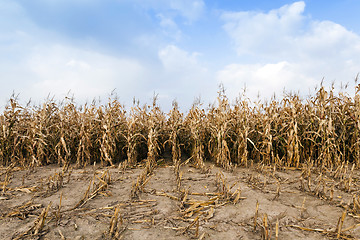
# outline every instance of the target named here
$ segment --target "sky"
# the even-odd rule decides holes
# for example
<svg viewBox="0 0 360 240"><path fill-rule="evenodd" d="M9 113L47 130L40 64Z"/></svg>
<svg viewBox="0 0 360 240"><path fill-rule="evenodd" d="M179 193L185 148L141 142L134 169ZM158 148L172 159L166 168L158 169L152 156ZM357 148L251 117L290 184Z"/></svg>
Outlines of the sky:
<svg viewBox="0 0 360 240"><path fill-rule="evenodd" d="M0 0L0 108L4 107L13 93L19 96L20 101L26 102L30 99L37 105L49 97L61 100L68 96L74 96L76 102L83 104L98 98L105 102L112 93L116 93L119 101L128 107L132 105L134 97L142 103L152 103L152 98L156 95L160 106L166 111L170 109L173 101L177 101L182 110L187 111L194 101L200 99L203 104L210 104L216 101L219 84L223 85L230 102L244 94L252 100L283 96L284 90L296 92L305 96L310 93L323 82L325 86L335 85L338 89L348 83L353 87L355 78L360 69L360 0L311 0L305 1L267 0L32 0ZM347 90L352 95L353 88Z"/></svg>

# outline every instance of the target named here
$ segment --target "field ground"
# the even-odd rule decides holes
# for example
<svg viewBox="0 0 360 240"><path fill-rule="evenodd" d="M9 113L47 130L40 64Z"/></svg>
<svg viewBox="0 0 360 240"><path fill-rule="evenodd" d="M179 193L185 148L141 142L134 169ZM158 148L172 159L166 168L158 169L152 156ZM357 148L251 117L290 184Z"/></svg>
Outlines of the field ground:
<svg viewBox="0 0 360 240"><path fill-rule="evenodd" d="M189 164L181 165L178 178L174 173L174 165L162 162L142 181L138 182L145 165L121 171L117 168L102 168L96 165L80 169L70 168L65 173L57 164L25 170L16 167L0 168L0 239L339 239L360 239L360 210L359 199L360 171L352 170L350 179L340 168L335 175L314 169L276 169L272 167L256 166L245 168L236 168L229 172L208 163L202 170L193 167Z"/></svg>

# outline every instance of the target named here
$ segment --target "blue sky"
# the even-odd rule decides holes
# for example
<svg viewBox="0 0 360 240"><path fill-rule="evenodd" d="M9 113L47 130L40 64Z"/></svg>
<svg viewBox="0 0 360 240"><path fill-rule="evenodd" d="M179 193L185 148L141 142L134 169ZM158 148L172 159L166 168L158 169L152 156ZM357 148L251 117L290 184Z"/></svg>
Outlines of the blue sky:
<svg viewBox="0 0 360 240"><path fill-rule="evenodd" d="M149 104L154 93L158 94L159 103L167 111L175 98L183 110L188 110L195 98L200 97L205 104L215 101L219 84L224 84L228 97L232 100L236 99L246 86L246 95L254 100L258 95L268 99L274 93L281 98L284 89L306 94L319 84L324 77L324 85L347 83L353 84L353 80L360 69L360 0L341 0L325 1L319 0L297 1L276 0L272 1L218 0L39 0L0 0L0 106L4 106L13 92L17 93L24 102L31 98L35 102L41 102L49 95L62 100L70 90L80 104L99 97L105 100L114 89L122 103L129 107L134 97Z"/></svg>

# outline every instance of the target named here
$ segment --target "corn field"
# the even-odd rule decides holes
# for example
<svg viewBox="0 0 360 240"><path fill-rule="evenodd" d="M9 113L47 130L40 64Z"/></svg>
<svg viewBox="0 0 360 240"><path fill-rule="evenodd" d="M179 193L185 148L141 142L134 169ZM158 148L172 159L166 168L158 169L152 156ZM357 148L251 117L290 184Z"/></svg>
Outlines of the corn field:
<svg viewBox="0 0 360 240"><path fill-rule="evenodd" d="M134 104L128 111L116 98L110 98L106 104L100 105L93 103L79 106L71 98L60 102L48 100L41 105L20 105L16 96L11 97L0 117L0 165L5 166L11 165L28 168L52 164L57 164L66 168L73 163L78 167L99 163L105 166L133 166L146 158L149 172L162 159L168 157L176 164L183 161L188 161L198 168L203 168L206 160L228 170L235 166L248 166L254 163L284 167L301 168L304 164L334 170L345 162L354 164L358 169L360 161L360 85L357 85L354 97L343 92L337 93L334 88L326 89L322 86L315 94L304 99L295 94L289 94L278 100L252 102L245 97L238 98L235 103L230 103L223 90L219 90L217 103L204 109L201 104L194 104L187 113L181 113L176 102L168 113L162 112L155 98L151 105Z"/></svg>

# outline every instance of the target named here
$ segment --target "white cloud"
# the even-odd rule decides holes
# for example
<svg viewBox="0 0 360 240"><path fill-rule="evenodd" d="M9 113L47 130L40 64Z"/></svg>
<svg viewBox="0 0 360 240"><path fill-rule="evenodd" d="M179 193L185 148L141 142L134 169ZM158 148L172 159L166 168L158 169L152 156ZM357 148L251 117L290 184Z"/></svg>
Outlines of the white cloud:
<svg viewBox="0 0 360 240"><path fill-rule="evenodd" d="M166 71L173 72L191 73L195 69L199 70L200 71L206 71L206 69L200 67L198 62L197 57L200 54L195 52L191 54L181 49L174 45L169 45L159 51L159 58L161 61Z"/></svg>
<svg viewBox="0 0 360 240"><path fill-rule="evenodd" d="M233 42L233 51L237 53L237 60L218 66L231 57L224 56L229 51L226 41L217 46L212 40L205 45L219 50L218 59L209 59L208 57L213 51L199 53L194 50L187 50L186 41L181 42L183 25L194 23L202 16L205 6L203 0L158 0L135 1L137 7L142 6L146 16L156 17L155 22L159 26L153 34L142 32L133 38L133 45L124 46L125 52L112 53L108 50L117 49L113 45L106 49L95 39L76 41L69 35L63 35L55 30L44 29L31 20L21 6L9 0L0 1L0 59L0 96L9 97L13 89L25 100L32 98L38 100L45 98L49 93L54 94L60 99L71 89L75 97L83 102L99 96L104 97L116 87L121 101L129 105L133 97L137 97L143 102L149 103L154 92L159 94L160 102L165 109L169 109L172 100L177 98L186 111L196 96L201 96L205 103L215 100L218 82L224 83L230 98L236 97L245 84L251 97L256 97L258 92L265 97L269 97L275 92L280 96L284 87L289 90L303 89L305 93L319 83L323 77L330 82L334 80L346 82L351 81L360 69L360 37L342 26L329 21L315 21L306 15L304 2L298 2L267 12L226 12L222 14L223 28ZM201 61L203 56L207 58L207 63ZM194 31L200 26L193 26ZM141 50L146 49L146 53Z"/></svg>
<svg viewBox="0 0 360 240"><path fill-rule="evenodd" d="M158 14L157 17L159 18L160 22L160 26L164 28L175 29L177 29L177 24L170 18L166 17L162 14Z"/></svg>
<svg viewBox="0 0 360 240"><path fill-rule="evenodd" d="M205 4L203 0L135 0L138 4L146 8L150 8L155 9L158 13L168 17L169 18L174 18L178 16L182 17L186 23L191 23L197 20L201 17L204 12L205 8Z"/></svg>
<svg viewBox="0 0 360 240"><path fill-rule="evenodd" d="M176 10L181 13L181 15L191 22L197 20L203 13L205 7L205 3L201 0L172 0L168 1L169 0L166 1L172 9Z"/></svg>
<svg viewBox="0 0 360 240"><path fill-rule="evenodd" d="M45 29L32 20L23 7L14 1L5 0L0 2L0 27L0 82L2 86L0 93L5 99L0 103L0 108L13 91L20 94L20 99L26 101L30 98L37 102L42 100L49 95L55 95L56 99L62 99L70 91L80 103L98 96L103 98L115 88L121 101L129 105L134 97L148 103L154 92L158 93L164 107L170 107L172 99L178 99L181 105L189 107L195 98L216 81L212 78L212 84L208 84L210 72L198 61L198 53L190 53L174 45L169 45L158 51L158 45L169 44L164 36L146 35L145 33L134 38L134 45L146 46L151 54L156 54L151 56L144 54L133 58L123 55L100 52L101 47L96 39L90 40L82 39L80 44L72 39L70 35L64 35L54 29ZM202 14L205 6L203 0L186 0L154 1L139 1L137 6L145 6L147 14L151 8L157 17L159 25L165 34L177 41L181 38L180 24L189 24L197 20ZM55 0L46 4L53 7L70 3ZM133 46L129 46L129 52L136 51ZM133 1L128 5L135 6ZM202 94L203 99L207 94Z"/></svg>
<svg viewBox="0 0 360 240"><path fill-rule="evenodd" d="M251 97L255 97L259 90L260 95L268 98L275 92L280 96L284 87L288 90L300 90L306 94L309 88L314 88L325 76L325 84L329 84L336 79L336 83L353 81L353 79L360 70L360 37L338 24L328 21L316 21L304 15L305 3L301 1L265 13L259 12L227 12L222 15L225 30L233 41L240 63L230 64L217 73L218 82L224 82L226 87L232 91L232 97L236 96L236 89L240 92L242 87L246 84Z"/></svg>
<svg viewBox="0 0 360 240"><path fill-rule="evenodd" d="M273 10L268 13L254 12L228 12L223 14L221 18L225 21L224 28L234 41L238 54L253 54L254 50L260 51L264 54L278 54L284 51L284 46L291 44L294 39L301 33L301 26L304 20L303 12L305 7L305 2L297 2L291 5L285 5L279 9Z"/></svg>
<svg viewBox="0 0 360 240"><path fill-rule="evenodd" d="M299 73L299 66L295 64L291 64L288 62L284 61L273 64L230 64L223 69L217 72L217 77L218 81L223 83L226 88L226 91L229 96L233 98L238 96L245 87L246 91L246 95L254 99L259 95L261 99L264 97L268 98L272 96L275 91L278 98L284 88L287 89L298 90L302 89L307 90L306 87L314 87L313 83L317 80L306 75Z"/></svg>
<svg viewBox="0 0 360 240"><path fill-rule="evenodd" d="M161 29L164 36L170 39L174 42L180 42L183 37L183 33L181 29L181 24L191 24L198 20L204 14L205 8L205 4L203 0L145 0L135 1L141 6L147 10L152 9L157 13L155 15L158 21L159 26Z"/></svg>
<svg viewBox="0 0 360 240"><path fill-rule="evenodd" d="M100 97L104 100L115 87L121 101L128 105L132 103L132 98L139 95L146 90L145 79L147 75L146 65L138 60L127 57L116 57L93 50L89 50L86 44L82 47L72 45L61 36L53 32L40 28L30 20L20 5L12 1L4 1L0 2L0 20L3 16L6 21L0 21L0 81L1 85L0 92L1 99L0 110L13 92L20 95L20 99L24 102L31 99L37 102L45 99L49 94L55 95L56 99L62 99L70 90L79 102L90 101L94 98Z"/></svg>
<svg viewBox="0 0 360 240"><path fill-rule="evenodd" d="M95 97L104 97L116 88L118 93L121 97L120 100L129 100L137 94L137 90L141 88L142 78L144 78L145 71L141 64L135 60L116 58L95 52L78 49L67 46L57 45L37 47L33 54L28 60L28 67L35 82L30 90L31 93L37 92L40 96L45 96L49 93L60 95L64 95L70 90L78 98L82 100L91 100Z"/></svg>
<svg viewBox="0 0 360 240"><path fill-rule="evenodd" d="M174 45L169 45L159 51L158 55L163 67L163 81L162 85L159 89L160 92L170 97L165 100L169 103L175 98L181 100L180 105L185 106L185 110L192 105L195 97L201 97L205 103L213 99L217 86L214 84L215 80L210 71L205 67L198 60L199 53L194 52L190 53Z"/></svg>
<svg viewBox="0 0 360 240"><path fill-rule="evenodd" d="M177 41L178 41L181 39L182 35L182 33L178 26L172 18L164 16L163 14L157 14L157 18L159 19L160 23L159 23L163 30L163 33L167 36Z"/></svg>

